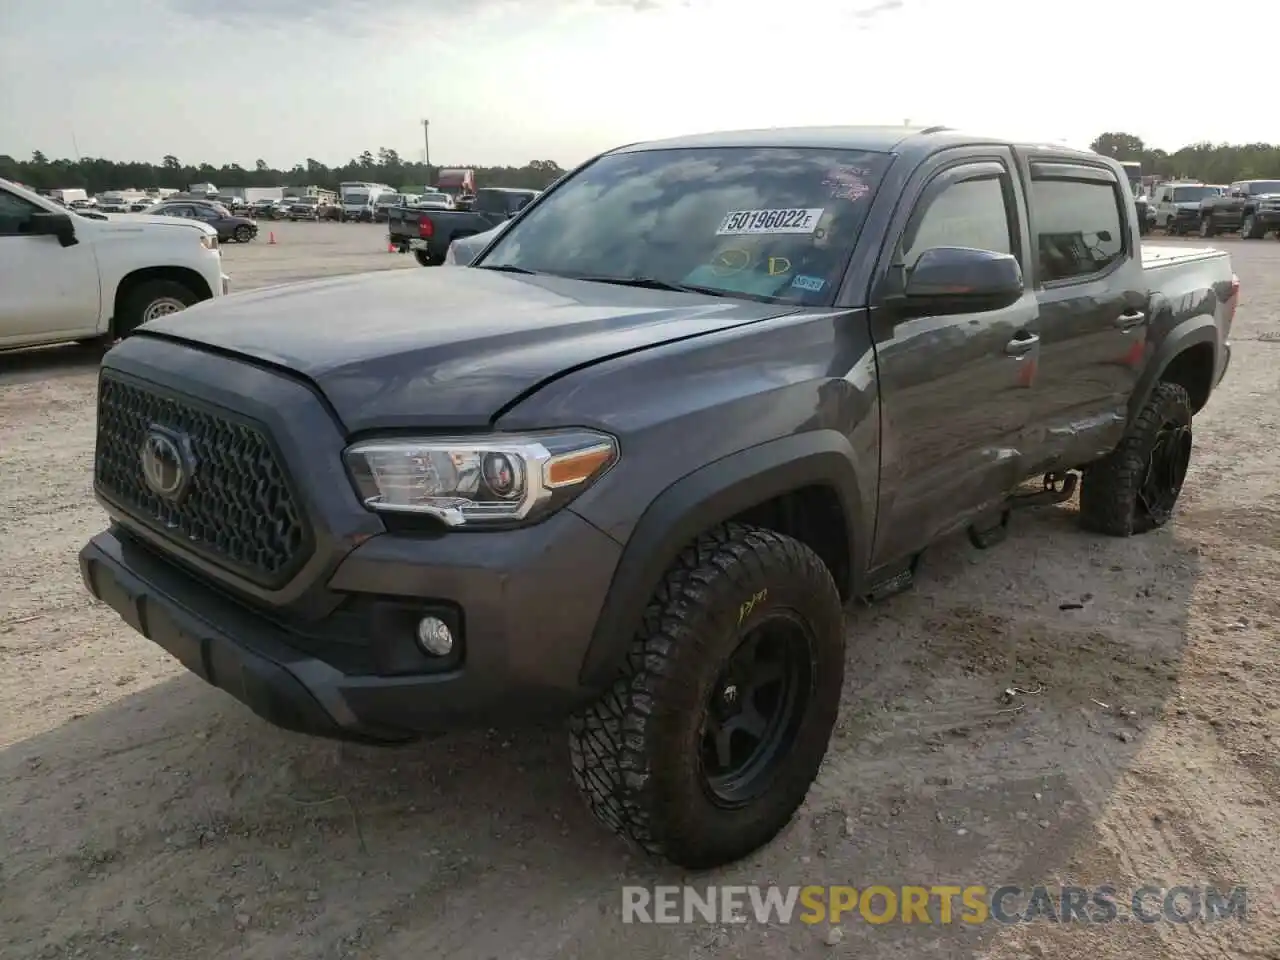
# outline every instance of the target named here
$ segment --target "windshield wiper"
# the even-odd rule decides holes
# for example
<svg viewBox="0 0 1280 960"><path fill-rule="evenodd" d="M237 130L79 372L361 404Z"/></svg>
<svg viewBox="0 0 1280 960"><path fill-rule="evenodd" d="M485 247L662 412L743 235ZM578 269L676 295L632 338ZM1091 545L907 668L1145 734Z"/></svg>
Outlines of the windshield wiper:
<svg viewBox="0 0 1280 960"><path fill-rule="evenodd" d="M536 275L536 271L513 265L508 264L488 265L480 264L475 268L495 271L526 275Z"/></svg>
<svg viewBox="0 0 1280 960"><path fill-rule="evenodd" d="M601 276L593 275L573 275L572 279L590 282L605 283L638 288L678 292L694 293L718 296L727 296L727 292L711 288L691 285L677 284L651 277L640 276L626 277Z"/></svg>

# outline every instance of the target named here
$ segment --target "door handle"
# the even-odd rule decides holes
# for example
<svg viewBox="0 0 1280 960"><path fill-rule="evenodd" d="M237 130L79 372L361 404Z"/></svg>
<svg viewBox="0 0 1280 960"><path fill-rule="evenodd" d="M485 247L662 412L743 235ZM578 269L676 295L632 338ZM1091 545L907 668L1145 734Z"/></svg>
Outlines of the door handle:
<svg viewBox="0 0 1280 960"><path fill-rule="evenodd" d="M1031 352L1040 340L1039 335L1021 332L1007 343L1004 351L1007 356L1014 357L1021 357Z"/></svg>
<svg viewBox="0 0 1280 960"><path fill-rule="evenodd" d="M1135 327L1147 323L1147 316L1145 312L1136 310L1131 310L1123 313L1116 319L1115 325L1120 328L1123 333Z"/></svg>

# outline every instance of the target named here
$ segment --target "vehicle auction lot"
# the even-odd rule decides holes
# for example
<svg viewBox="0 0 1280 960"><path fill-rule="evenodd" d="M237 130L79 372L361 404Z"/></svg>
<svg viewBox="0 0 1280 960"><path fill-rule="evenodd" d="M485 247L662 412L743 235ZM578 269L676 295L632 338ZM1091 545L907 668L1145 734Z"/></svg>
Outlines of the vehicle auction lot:
<svg viewBox="0 0 1280 960"><path fill-rule="evenodd" d="M1279 957L1280 676L1274 640L1280 630L1280 444L1280 242L1220 239L1243 283L1231 371L1196 424L1196 456L1175 523L1152 535L1116 541L1078 532L1075 504L1016 515L1008 542L982 553L960 538L929 553L914 591L851 614L844 706L825 768L792 826L753 858L691 884L1111 885L1128 892L1146 883L1247 885L1250 921L1201 924L870 925L854 913L843 921L841 943L823 926L623 925L621 887L687 882L681 874L631 855L590 819L571 784L561 728L474 732L392 751L317 741L276 730L190 675L83 591L75 554L106 518L91 496L96 356L76 347L0 356L0 771L0 957L480 958L923 957ZM419 268L411 257L386 253L384 225L263 223L258 241L224 247L234 290L365 269ZM315 317L316 324L359 325L360 317Z"/></svg>

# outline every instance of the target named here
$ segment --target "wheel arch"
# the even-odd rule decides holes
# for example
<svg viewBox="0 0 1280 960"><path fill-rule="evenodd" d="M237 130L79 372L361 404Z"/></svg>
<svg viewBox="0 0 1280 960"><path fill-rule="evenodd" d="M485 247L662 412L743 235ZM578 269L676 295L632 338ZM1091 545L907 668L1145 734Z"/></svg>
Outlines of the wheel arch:
<svg viewBox="0 0 1280 960"><path fill-rule="evenodd" d="M114 297L110 327L112 335L116 335L118 321L122 310L130 294L145 283L164 280L179 283L191 290L197 295L197 302L211 298L213 293L204 277L194 269L175 266L159 266L138 269L126 274L117 286Z"/></svg>
<svg viewBox="0 0 1280 960"><path fill-rule="evenodd" d="M844 600L856 595L866 570L871 532L858 467L847 438L833 431L814 431L764 443L709 463L670 485L645 510L626 543L580 669L580 683L597 689L611 682L622 662L644 610L671 564L699 534L731 519L752 523L796 537L816 551L829 568Z"/></svg>
<svg viewBox="0 0 1280 960"><path fill-rule="evenodd" d="M1217 328L1211 315L1202 315L1182 322L1164 339L1147 368L1131 400L1129 414L1131 420L1145 405L1156 383L1166 381L1178 383L1186 389L1191 399L1193 413L1198 413L1206 404L1213 388L1219 348Z"/></svg>

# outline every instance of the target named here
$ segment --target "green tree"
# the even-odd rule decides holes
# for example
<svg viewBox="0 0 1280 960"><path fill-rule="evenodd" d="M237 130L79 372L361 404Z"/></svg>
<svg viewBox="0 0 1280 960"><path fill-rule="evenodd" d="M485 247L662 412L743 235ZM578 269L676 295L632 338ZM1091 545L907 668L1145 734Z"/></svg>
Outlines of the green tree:
<svg viewBox="0 0 1280 960"><path fill-rule="evenodd" d="M159 164L133 161L116 161L103 158L52 159L38 150L27 161L0 154L0 178L25 184L39 190L80 186L94 193L112 189L169 187L181 189L196 181L209 181L224 189L251 186L317 186L335 189L341 181L380 179L395 186L434 183L426 164L409 161L392 148L383 147L376 152L364 151L357 157L331 167L314 157L282 169L270 166L265 160L257 159L250 170L235 163L185 165L174 154L164 156ZM478 185L542 189L566 172L551 160L537 160L525 165L488 167L476 164L458 163L445 165L474 169ZM433 163L432 171L440 169Z"/></svg>
<svg viewBox="0 0 1280 960"><path fill-rule="evenodd" d="M1091 145L1091 149L1098 153L1123 161L1141 160L1145 147L1141 138L1131 134L1119 132L1107 132L1098 136Z"/></svg>

